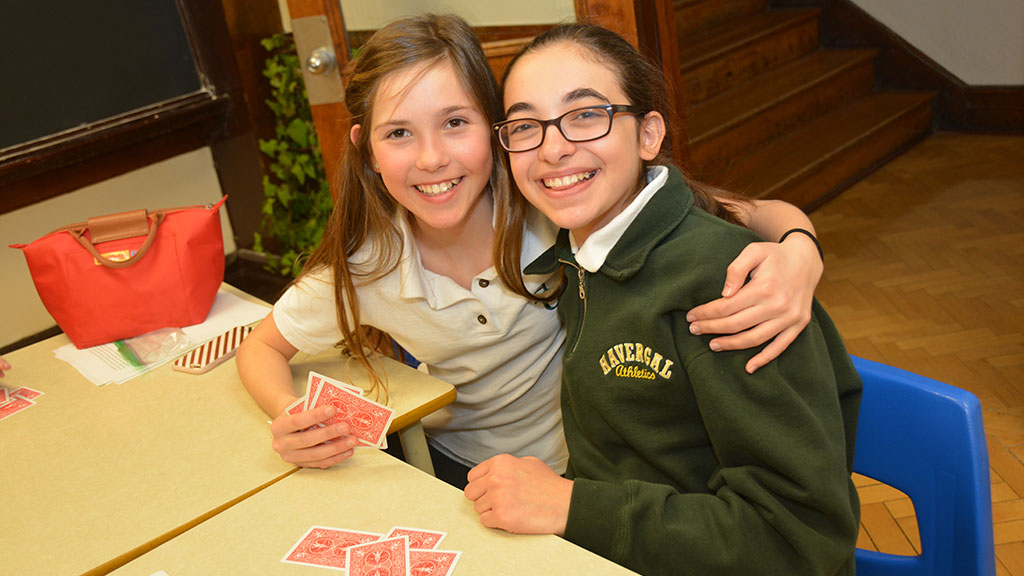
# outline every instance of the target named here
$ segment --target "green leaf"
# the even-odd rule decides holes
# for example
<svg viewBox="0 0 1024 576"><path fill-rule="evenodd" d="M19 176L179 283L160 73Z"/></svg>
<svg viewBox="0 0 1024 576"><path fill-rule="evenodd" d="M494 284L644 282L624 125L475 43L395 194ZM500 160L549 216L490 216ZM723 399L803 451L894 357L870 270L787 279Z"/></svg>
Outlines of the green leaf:
<svg viewBox="0 0 1024 576"><path fill-rule="evenodd" d="M306 174L301 164L296 163L292 166L291 173L296 179L300 185L304 185L306 180Z"/></svg>
<svg viewBox="0 0 1024 576"><path fill-rule="evenodd" d="M258 142L260 152L266 158L262 183L265 197L262 207L263 221L259 232L254 234L254 249L262 250L270 246L281 255L268 254L267 269L286 275L297 273L300 254L308 254L320 242L326 222L333 208L333 202L323 166L319 144L301 74L300 63L291 34L276 34L259 42L268 53L262 73L270 88L270 97L264 102L275 118L274 138Z"/></svg>
<svg viewBox="0 0 1024 576"><path fill-rule="evenodd" d="M287 130L288 136L298 145L303 148L308 148L309 138L308 140L309 126L300 118L294 118L289 124Z"/></svg>
<svg viewBox="0 0 1024 576"><path fill-rule="evenodd" d="M278 148L278 142L274 139L268 140L258 139L258 145L261 152L267 156L272 157L274 156Z"/></svg>

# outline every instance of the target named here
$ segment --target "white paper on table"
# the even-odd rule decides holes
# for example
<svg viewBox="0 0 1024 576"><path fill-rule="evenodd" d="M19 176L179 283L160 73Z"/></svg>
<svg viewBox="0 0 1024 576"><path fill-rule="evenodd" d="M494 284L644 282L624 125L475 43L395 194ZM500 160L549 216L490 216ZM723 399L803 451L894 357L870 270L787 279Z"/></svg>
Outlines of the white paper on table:
<svg viewBox="0 0 1024 576"><path fill-rule="evenodd" d="M198 346L218 336L224 332L236 326L247 325L262 319L271 311L265 304L258 304L241 298L229 292L220 290L206 320L202 323L191 326L180 328Z"/></svg>
<svg viewBox="0 0 1024 576"><path fill-rule="evenodd" d="M140 367L134 366L122 357L114 343L110 343L79 350L72 343L62 346L53 351L56 357L71 364L85 377L97 386L127 381L164 364L174 357ZM206 320L201 323L181 329L197 347L236 326L250 324L264 318L270 310L266 306L245 300L227 291L219 290Z"/></svg>

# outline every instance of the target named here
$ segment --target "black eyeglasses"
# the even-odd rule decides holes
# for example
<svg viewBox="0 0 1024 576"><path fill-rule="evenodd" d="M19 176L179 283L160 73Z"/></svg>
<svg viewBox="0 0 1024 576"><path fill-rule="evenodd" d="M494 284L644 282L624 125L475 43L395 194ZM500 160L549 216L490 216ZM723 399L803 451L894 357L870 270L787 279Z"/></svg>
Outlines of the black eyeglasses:
<svg viewBox="0 0 1024 576"><path fill-rule="evenodd" d="M620 105L607 104L584 107L572 110L550 120L541 120L530 118L517 118L496 123L492 126L502 147L509 152L524 152L538 148L543 142L549 125L555 125L565 139L571 142L584 142L602 138L610 132L615 113L624 113L643 117L647 112L630 105Z"/></svg>

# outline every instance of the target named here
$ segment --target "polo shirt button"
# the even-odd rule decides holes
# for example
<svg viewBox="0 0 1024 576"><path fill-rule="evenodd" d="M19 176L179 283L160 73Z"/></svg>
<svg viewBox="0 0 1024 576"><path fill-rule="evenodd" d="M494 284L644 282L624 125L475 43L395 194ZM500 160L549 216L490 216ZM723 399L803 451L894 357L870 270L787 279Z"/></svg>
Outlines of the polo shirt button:
<svg viewBox="0 0 1024 576"><path fill-rule="evenodd" d="M478 284L481 288L485 288L489 286L489 281L485 279L478 279Z"/></svg>
<svg viewBox="0 0 1024 576"><path fill-rule="evenodd" d="M485 325L487 322L486 316L482 315L478 315L477 319L478 321L481 325Z"/></svg>

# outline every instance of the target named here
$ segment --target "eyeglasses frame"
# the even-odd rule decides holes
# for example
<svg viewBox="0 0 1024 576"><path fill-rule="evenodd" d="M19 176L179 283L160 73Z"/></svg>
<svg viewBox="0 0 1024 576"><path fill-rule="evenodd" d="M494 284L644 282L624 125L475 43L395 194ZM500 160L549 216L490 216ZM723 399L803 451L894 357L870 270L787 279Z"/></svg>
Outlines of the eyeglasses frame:
<svg viewBox="0 0 1024 576"><path fill-rule="evenodd" d="M630 114L641 118L650 112L632 105L618 104L602 104L598 105L586 106L570 110L555 118L544 120L532 118L514 118L494 123L492 127L500 146L509 153L518 153L531 151L537 149L543 144L549 126L554 125L566 141L577 143L593 141L607 136L611 130L615 115L621 113ZM594 137L582 139L571 139L564 132L561 125L562 119L574 113L590 109L597 109L604 110L609 116L608 129L601 135ZM521 150L509 150L499 135L501 128L509 124L524 121L532 121L541 125L541 138L537 145Z"/></svg>

